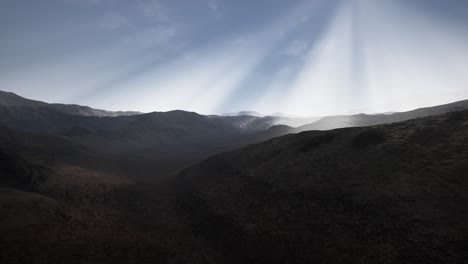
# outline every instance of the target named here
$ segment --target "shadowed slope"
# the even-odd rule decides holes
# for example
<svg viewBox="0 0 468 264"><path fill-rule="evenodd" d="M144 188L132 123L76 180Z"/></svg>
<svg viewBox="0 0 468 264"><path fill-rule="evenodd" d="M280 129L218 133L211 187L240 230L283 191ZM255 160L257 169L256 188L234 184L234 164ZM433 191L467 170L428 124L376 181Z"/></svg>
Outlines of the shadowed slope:
<svg viewBox="0 0 468 264"><path fill-rule="evenodd" d="M196 166L185 170L177 176L174 185L178 189L181 212L189 219L194 232L208 241L220 254L223 263L456 263L464 263L468 258L466 250L468 231L468 213L466 205L468 201L468 110L463 110L445 115L374 127L342 129L324 132L314 131L285 136L249 146L233 152L215 156Z"/></svg>

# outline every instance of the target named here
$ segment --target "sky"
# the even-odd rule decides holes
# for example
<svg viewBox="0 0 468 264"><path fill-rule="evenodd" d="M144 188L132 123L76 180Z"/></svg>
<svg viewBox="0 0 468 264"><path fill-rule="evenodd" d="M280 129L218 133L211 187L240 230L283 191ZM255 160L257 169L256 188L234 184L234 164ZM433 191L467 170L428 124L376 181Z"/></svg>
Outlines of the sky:
<svg viewBox="0 0 468 264"><path fill-rule="evenodd" d="M0 0L0 90L10 91L28 98L49 102L81 104L108 110L131 110L145 112L179 110L194 111L203 114L217 114L240 111L255 111L266 114L277 112L303 116L400 111L468 99L468 1L460 0L164 0Z"/></svg>

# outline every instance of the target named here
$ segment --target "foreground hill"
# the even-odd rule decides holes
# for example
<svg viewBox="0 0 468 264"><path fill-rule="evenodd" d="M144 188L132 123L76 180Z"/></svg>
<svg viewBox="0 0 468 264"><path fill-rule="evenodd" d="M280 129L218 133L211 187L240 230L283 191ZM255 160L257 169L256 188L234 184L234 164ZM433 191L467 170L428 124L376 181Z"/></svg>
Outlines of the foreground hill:
<svg viewBox="0 0 468 264"><path fill-rule="evenodd" d="M92 170L67 165L59 164L49 167L32 162L17 154L0 149L0 263L84 263L87 259L94 258L93 264L99 259L104 259L110 263L115 263L130 253L120 250L127 249L134 252L140 249L133 245L136 241L131 240L139 233L135 232L130 234L125 230L131 227L126 221L124 213L110 206L115 203L114 194L121 188L133 186L132 182L124 178ZM108 235L114 238L109 237L103 241L102 237ZM116 252L113 257L109 256L109 252ZM164 254L158 254L159 259Z"/></svg>
<svg viewBox="0 0 468 264"><path fill-rule="evenodd" d="M466 263L468 259L468 162L468 109L448 114L375 127L342 129L330 131L313 131L284 136L228 153L215 156L198 165L185 170L175 177L173 185L177 192L180 213L187 220L194 233L211 246L216 253L216 263L446 263Z"/></svg>

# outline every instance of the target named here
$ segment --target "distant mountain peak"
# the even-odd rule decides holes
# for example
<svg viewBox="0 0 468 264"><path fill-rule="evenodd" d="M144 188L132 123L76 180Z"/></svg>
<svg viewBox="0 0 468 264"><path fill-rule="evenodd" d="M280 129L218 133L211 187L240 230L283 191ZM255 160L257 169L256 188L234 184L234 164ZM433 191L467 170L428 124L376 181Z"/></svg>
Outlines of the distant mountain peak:
<svg viewBox="0 0 468 264"><path fill-rule="evenodd" d="M240 112L224 113L223 112L222 116L250 116L258 117L262 117L266 116L262 114L255 111L238 111Z"/></svg>
<svg viewBox="0 0 468 264"><path fill-rule="evenodd" d="M16 94L11 92L1 91L0 89L0 106L9 107L23 107L36 108L43 107L64 114L80 116L110 117L121 116L128 116L141 114L141 112L129 111L109 111L97 109L92 108L88 106L84 106L73 104L61 104L55 103L51 104L39 101L27 99Z"/></svg>
<svg viewBox="0 0 468 264"><path fill-rule="evenodd" d="M20 96L14 93L10 92L2 91L0 89L0 106L31 106L46 105L46 103L38 101L27 99Z"/></svg>

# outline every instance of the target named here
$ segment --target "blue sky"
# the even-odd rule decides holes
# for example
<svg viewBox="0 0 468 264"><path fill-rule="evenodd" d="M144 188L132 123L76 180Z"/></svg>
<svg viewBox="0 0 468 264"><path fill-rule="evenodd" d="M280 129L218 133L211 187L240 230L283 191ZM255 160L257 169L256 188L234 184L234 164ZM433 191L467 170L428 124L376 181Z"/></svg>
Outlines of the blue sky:
<svg viewBox="0 0 468 264"><path fill-rule="evenodd" d="M406 110L418 107L440 104L468 98L468 1L443 0L214 0L5 0L0 3L0 89L15 92L23 96L49 102L75 103L111 110L165 111L179 109L214 114L244 110L253 110L264 113L281 112L297 115L319 115Z"/></svg>

